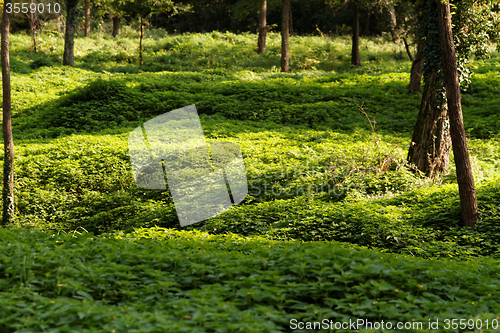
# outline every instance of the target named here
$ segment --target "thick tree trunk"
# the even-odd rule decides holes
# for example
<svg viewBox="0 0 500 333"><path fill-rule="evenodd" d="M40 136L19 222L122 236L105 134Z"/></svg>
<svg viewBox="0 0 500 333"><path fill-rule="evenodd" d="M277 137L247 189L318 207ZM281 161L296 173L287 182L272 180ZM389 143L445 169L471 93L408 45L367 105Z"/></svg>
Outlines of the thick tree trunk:
<svg viewBox="0 0 500 333"><path fill-rule="evenodd" d="M282 44L281 67L281 72L289 72L289 26L290 20L289 16L290 12L290 0L284 0L283 7L282 30Z"/></svg>
<svg viewBox="0 0 500 333"><path fill-rule="evenodd" d="M352 56L351 61L353 66L360 66L361 64L360 60L359 47L359 5L357 1L355 1L353 5L354 5L354 13L353 26L352 47Z"/></svg>
<svg viewBox="0 0 500 333"><path fill-rule="evenodd" d="M419 40L417 54L415 59L412 60L412 65L410 79L409 90L416 94L420 93L423 68L424 64L423 44Z"/></svg>
<svg viewBox="0 0 500 333"><path fill-rule="evenodd" d="M120 17L116 16L113 16L112 20L113 28L112 32L112 36L115 37L117 36L119 32L120 22L121 21Z"/></svg>
<svg viewBox="0 0 500 333"><path fill-rule="evenodd" d="M76 18L76 7L78 3L78 0L66 0L67 11L66 22L65 43L64 48L63 61L63 65L74 66L74 38Z"/></svg>
<svg viewBox="0 0 500 333"><path fill-rule="evenodd" d="M437 68L426 76L424 87L424 91L420 108L413 134L408 156L408 161L425 174L428 178L433 178L443 173L449 164L449 156L451 148L451 139L449 131L449 123L445 101L438 102L438 87L440 83L438 80Z"/></svg>
<svg viewBox="0 0 500 333"><path fill-rule="evenodd" d="M474 226L476 222L478 213L476 193L472 169L468 153L462 114L460 88L457 67L457 60L453 40L450 10L448 0L444 5L440 0L436 0L438 8L439 26L439 31L441 50L442 63L445 80L448 105L448 112L450 120L450 129L453 146L454 157L461 205L462 221L465 226Z"/></svg>
<svg viewBox="0 0 500 333"><path fill-rule="evenodd" d="M85 37L88 38L90 37L90 0L85 0L84 11L85 9Z"/></svg>
<svg viewBox="0 0 500 333"><path fill-rule="evenodd" d="M140 56L139 54L140 60L140 65L143 65L143 41L144 33L143 22L143 18L141 14L140 21Z"/></svg>
<svg viewBox="0 0 500 333"><path fill-rule="evenodd" d="M399 33L397 29L397 23L396 12L395 8L393 4L390 4L389 7L389 22L391 31L392 39L393 42L396 43L398 42L400 38Z"/></svg>
<svg viewBox="0 0 500 333"><path fill-rule="evenodd" d="M10 20L10 14L6 12L7 4L12 4L12 0L5 0L1 27L1 54L2 76L3 99L2 103L3 107L3 121L2 125L3 129L4 149L3 187L3 210L2 225L4 226L12 222L14 218L14 150L11 121L11 96L10 73L9 46Z"/></svg>
<svg viewBox="0 0 500 333"><path fill-rule="evenodd" d="M266 18L267 14L267 0L264 0L261 7L259 18L259 23L258 34L259 32L258 41L258 48L257 53L261 53L265 52L266 39L267 31L267 22Z"/></svg>

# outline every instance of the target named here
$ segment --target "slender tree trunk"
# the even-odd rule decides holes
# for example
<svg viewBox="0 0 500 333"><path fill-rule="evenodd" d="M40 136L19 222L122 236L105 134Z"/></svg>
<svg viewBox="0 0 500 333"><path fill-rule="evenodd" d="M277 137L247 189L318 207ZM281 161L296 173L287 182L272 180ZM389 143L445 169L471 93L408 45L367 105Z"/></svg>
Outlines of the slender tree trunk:
<svg viewBox="0 0 500 333"><path fill-rule="evenodd" d="M392 38L392 42L396 43L398 42L400 38L399 33L397 29L397 23L396 12L395 8L393 4L390 4L389 6L389 10L390 20L389 20Z"/></svg>
<svg viewBox="0 0 500 333"><path fill-rule="evenodd" d="M457 61L453 39L450 10L448 0L443 4L440 0L436 0L438 8L439 26L439 32L441 48L441 53L448 105L448 112L450 120L450 129L453 146L454 157L461 205L462 221L465 226L474 226L476 222L478 213L476 193L472 169L468 153L462 114L460 88L457 67Z"/></svg>
<svg viewBox="0 0 500 333"><path fill-rule="evenodd" d="M258 30L259 34L258 39L258 48L257 53L261 53L265 52L266 39L267 31L267 22L266 18L267 14L267 0L264 0L261 7L259 18L259 26Z"/></svg>
<svg viewBox="0 0 500 333"><path fill-rule="evenodd" d="M143 65L143 41L144 33L143 22L143 18L141 14L140 21L140 65Z"/></svg>
<svg viewBox="0 0 500 333"><path fill-rule="evenodd" d="M113 16L112 20L113 28L112 32L112 36L115 37L117 36L119 32L120 22L121 20L119 16Z"/></svg>
<svg viewBox="0 0 500 333"><path fill-rule="evenodd" d="M451 148L451 139L449 131L449 122L446 107L446 102L440 98L438 100L438 88L441 84L438 78L438 71L435 67L425 78L424 91L420 108L413 134L408 156L408 161L425 174L428 178L433 178L443 173L449 165L449 156Z"/></svg>
<svg viewBox="0 0 500 333"><path fill-rule="evenodd" d="M290 0L284 0L283 4L282 33L282 45L281 68L281 72L289 72L289 25L290 21L289 17L290 9Z"/></svg>
<svg viewBox="0 0 500 333"><path fill-rule="evenodd" d="M30 25L32 33L32 38L34 50L35 53L37 53L36 33L36 23L37 19L36 14L31 13L30 16Z"/></svg>
<svg viewBox="0 0 500 333"><path fill-rule="evenodd" d="M85 13L85 37L88 38L90 37L90 0L85 0L85 9L84 7Z"/></svg>
<svg viewBox="0 0 500 333"><path fill-rule="evenodd" d="M63 65L74 66L74 38L76 18L76 7L78 3L78 0L66 0L67 9L66 24L65 41L63 59Z"/></svg>
<svg viewBox="0 0 500 333"><path fill-rule="evenodd" d="M407 54L412 62L414 61L414 58L411 51L409 43L407 41L406 37L403 37L403 39L405 47Z"/></svg>
<svg viewBox="0 0 500 333"><path fill-rule="evenodd" d="M361 64L360 60L359 47L359 5L357 1L355 1L354 4L353 26L352 47L352 57L351 61L353 66L360 66Z"/></svg>
<svg viewBox="0 0 500 333"><path fill-rule="evenodd" d="M289 32L290 36L293 36L294 34L293 26L292 9L290 4L289 17L289 21L290 19L289 26Z"/></svg>
<svg viewBox="0 0 500 333"><path fill-rule="evenodd" d="M412 60L412 65L410 79L409 90L416 94L420 93L421 87L422 74L423 70L424 62L423 45L421 41L418 42L416 58Z"/></svg>
<svg viewBox="0 0 500 333"><path fill-rule="evenodd" d="M11 96L10 73L9 43L10 23L10 14L6 12L7 4L12 4L12 0L5 0L1 27L1 54L2 76L3 99L2 103L3 107L3 121L2 125L3 129L4 149L3 187L3 210L2 225L4 226L12 222L14 218L14 150L11 121Z"/></svg>

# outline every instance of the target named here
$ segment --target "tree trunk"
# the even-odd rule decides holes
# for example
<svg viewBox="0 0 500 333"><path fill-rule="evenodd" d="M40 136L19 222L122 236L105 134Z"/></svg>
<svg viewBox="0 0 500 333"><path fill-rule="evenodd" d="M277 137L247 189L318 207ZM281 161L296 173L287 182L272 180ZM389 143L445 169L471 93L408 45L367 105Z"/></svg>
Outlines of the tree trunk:
<svg viewBox="0 0 500 333"><path fill-rule="evenodd" d="M293 36L294 35L293 26L292 9L290 4L289 17L290 20L289 25L289 32L290 36Z"/></svg>
<svg viewBox="0 0 500 333"><path fill-rule="evenodd" d="M143 18L141 14L140 21L140 65L143 65L143 41L144 33L143 22Z"/></svg>
<svg viewBox="0 0 500 333"><path fill-rule="evenodd" d="M352 57L351 61L353 66L360 66L361 64L360 60L359 47L359 5L357 1L355 1L354 4L354 13L353 26L352 47Z"/></svg>
<svg viewBox="0 0 500 333"><path fill-rule="evenodd" d="M390 4L389 7L389 17L390 15L389 22L391 31L392 39L393 42L396 43L398 42L400 38L399 33L397 29L397 24L396 11L394 5L395 4Z"/></svg>
<svg viewBox="0 0 500 333"><path fill-rule="evenodd" d="M469 158L462 115L460 90L458 73L457 68L457 59L453 40L450 9L447 0L444 5L440 0L436 0L438 8L439 26L439 32L441 48L441 53L448 105L448 112L450 120L450 129L453 146L454 157L461 205L462 221L465 226L474 226L476 222L478 213L476 193L471 164Z"/></svg>
<svg viewBox="0 0 500 333"><path fill-rule="evenodd" d="M424 91L420 108L413 134L408 156L408 161L430 178L434 178L443 173L449 164L449 156L451 148L451 139L449 131L449 122L446 107L446 102L441 96L438 88L440 84L438 77L438 70L434 68L425 78Z"/></svg>
<svg viewBox="0 0 500 333"><path fill-rule="evenodd" d="M289 16L290 12L290 0L284 0L283 6L282 31L282 44L281 67L281 72L289 72L289 26L290 20Z"/></svg>
<svg viewBox="0 0 500 333"><path fill-rule="evenodd" d="M74 38L76 18L76 7L78 3L78 0L66 0L67 9L66 24L65 41L63 59L63 65L74 66Z"/></svg>
<svg viewBox="0 0 500 333"><path fill-rule="evenodd" d="M89 38L90 36L90 0L85 0L85 9L84 7L85 13L85 37Z"/></svg>
<svg viewBox="0 0 500 333"><path fill-rule="evenodd" d="M115 37L117 36L119 32L120 22L121 21L120 17L116 16L113 16L112 20L113 28L112 32L112 36Z"/></svg>
<svg viewBox="0 0 500 333"><path fill-rule="evenodd" d="M421 82L424 63L423 44L419 41L417 48L416 58L412 60L411 74L410 79L409 90L416 94L420 93L421 87Z"/></svg>
<svg viewBox="0 0 500 333"><path fill-rule="evenodd" d="M30 18L30 25L32 33L32 37L34 52L37 53L36 33L36 24L37 18L36 14L31 13Z"/></svg>
<svg viewBox="0 0 500 333"><path fill-rule="evenodd" d="M406 37L403 37L403 39L405 47L407 54L412 62L414 61L414 58L411 51L409 43L407 41Z"/></svg>
<svg viewBox="0 0 500 333"><path fill-rule="evenodd" d="M3 99L2 103L3 107L3 121L2 125L3 129L4 149L3 187L3 210L2 225L5 226L13 221L14 217L14 150L11 121L11 96L10 73L9 41L10 25L10 14L6 12L7 4L12 4L11 0L5 0L1 27L1 54L2 76Z"/></svg>
<svg viewBox="0 0 500 333"><path fill-rule="evenodd" d="M267 31L267 23L266 19L267 13L267 0L264 0L261 7L259 18L259 26L258 30L259 34L258 39L258 48L257 53L261 53L265 52L265 48Z"/></svg>

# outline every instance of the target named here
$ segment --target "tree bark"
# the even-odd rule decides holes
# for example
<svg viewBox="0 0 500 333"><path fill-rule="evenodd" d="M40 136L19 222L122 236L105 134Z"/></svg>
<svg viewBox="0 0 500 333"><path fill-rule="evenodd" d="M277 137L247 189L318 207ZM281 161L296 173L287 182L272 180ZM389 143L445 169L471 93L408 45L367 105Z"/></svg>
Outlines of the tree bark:
<svg viewBox="0 0 500 333"><path fill-rule="evenodd" d="M32 38L34 50L35 53L37 53L36 32L36 28L37 24L36 25L37 19L37 18L36 14L32 13L31 13L29 17L29 20L32 34Z"/></svg>
<svg viewBox="0 0 500 333"><path fill-rule="evenodd" d="M281 67L281 72L289 72L289 26L290 20L289 16L290 12L290 0L284 0L283 5L282 31L282 44Z"/></svg>
<svg viewBox="0 0 500 333"><path fill-rule="evenodd" d="M14 217L14 150L11 121L11 96L10 73L9 43L10 23L10 14L6 12L7 4L12 4L11 0L5 0L2 17L1 32L1 51L2 79L3 98L2 102L3 108L3 121L2 125L3 129L4 149L3 187L3 210L2 225L5 226L13 221Z"/></svg>
<svg viewBox="0 0 500 333"><path fill-rule="evenodd" d="M353 5L354 5L353 26L352 47L352 55L351 62L353 66L360 66L361 64L360 60L359 47L359 5L357 1L355 1Z"/></svg>
<svg viewBox="0 0 500 333"><path fill-rule="evenodd" d="M438 87L440 84L438 77L438 69L433 69L426 77L424 87L424 91L420 108L413 134L408 156L408 161L430 178L434 178L444 172L449 164L449 156L451 148L451 139L449 131L449 123L445 100L440 102L438 98Z"/></svg>
<svg viewBox="0 0 500 333"><path fill-rule="evenodd" d="M121 20L119 16L113 16L112 20L113 28L112 32L112 36L115 37L117 36L119 32L120 22Z"/></svg>
<svg viewBox="0 0 500 333"><path fill-rule="evenodd" d="M78 3L78 0L66 0L67 11L66 22L65 43L64 48L63 61L63 65L74 66L74 38L76 18L76 7Z"/></svg>
<svg viewBox="0 0 500 333"><path fill-rule="evenodd" d="M412 62L414 61L414 58L411 51L409 43L407 41L406 37L403 37L403 39L405 47L407 54Z"/></svg>
<svg viewBox="0 0 500 333"><path fill-rule="evenodd" d="M478 213L476 193L472 169L468 153L462 114L460 88L457 67L457 59L453 40L450 10L448 0L443 4L440 0L436 0L438 8L439 26L439 34L440 38L442 63L446 87L446 91L448 106L448 112L450 120L450 129L453 146L454 157L461 205L462 221L465 226L474 226L476 222Z"/></svg>
<svg viewBox="0 0 500 333"><path fill-rule="evenodd" d="M84 6L85 14L85 37L88 38L90 37L90 0L85 0L85 8Z"/></svg>
<svg viewBox="0 0 500 333"><path fill-rule="evenodd" d="M392 38L393 43L397 43L398 42L400 38L399 33L397 29L397 23L396 12L395 8L393 4L390 4L389 7L389 13L390 17L389 20Z"/></svg>
<svg viewBox="0 0 500 333"><path fill-rule="evenodd" d="M412 64L411 71L409 89L410 91L416 94L420 93L423 68L424 64L423 44L419 41L417 48L417 53L415 59L412 60Z"/></svg>
<svg viewBox="0 0 500 333"><path fill-rule="evenodd" d="M143 65L143 41L144 33L143 22L143 18L141 14L140 21L140 65Z"/></svg>
<svg viewBox="0 0 500 333"><path fill-rule="evenodd" d="M267 14L267 0L264 0L261 7L259 18L259 26L258 30L259 34L258 39L258 48L257 53L261 53L265 52L266 39L267 31L267 22L266 18Z"/></svg>

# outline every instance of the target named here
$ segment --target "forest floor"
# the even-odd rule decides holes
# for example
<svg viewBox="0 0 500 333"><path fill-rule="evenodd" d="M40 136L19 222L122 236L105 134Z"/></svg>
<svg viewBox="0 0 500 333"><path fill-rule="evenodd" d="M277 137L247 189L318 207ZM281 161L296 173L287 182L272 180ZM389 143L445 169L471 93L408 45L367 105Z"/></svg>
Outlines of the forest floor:
<svg viewBox="0 0 500 333"><path fill-rule="evenodd" d="M360 319L380 324L365 332L433 332L429 321L437 322L439 332L496 332L500 318L498 268L500 249L500 191L497 184L500 177L500 58L495 50L490 59L472 62L475 71L470 88L462 96L465 124L478 194L479 219L475 228L462 227L453 158L445 174L432 181L412 172L405 159L422 96L407 92L411 64L403 47L382 37L361 39L362 67L351 69L349 58L350 40L346 37L309 36L291 38L291 73L279 73L280 34L269 34L266 54L255 53L255 34L209 33L170 36L159 30L146 33L144 66L138 66L138 34L126 28L118 39L100 35L75 40L75 68L61 66L63 40L56 34L46 33L39 38L38 53L31 52L29 36L11 35L13 126L16 151L16 223L2 230L0 245L0 332L270 332L307 331L307 322L320 322L319 331L340 331L336 325ZM128 147L128 134L150 118L195 103L207 142L233 142L241 146L250 192L240 205L203 222L181 229L170 191L138 189L133 179Z"/></svg>

